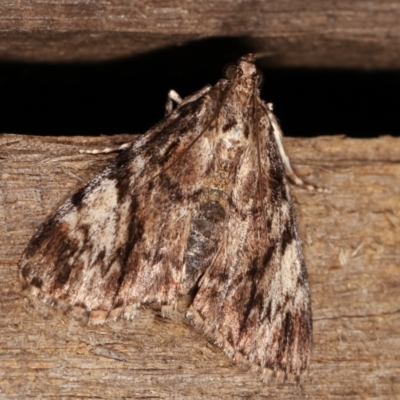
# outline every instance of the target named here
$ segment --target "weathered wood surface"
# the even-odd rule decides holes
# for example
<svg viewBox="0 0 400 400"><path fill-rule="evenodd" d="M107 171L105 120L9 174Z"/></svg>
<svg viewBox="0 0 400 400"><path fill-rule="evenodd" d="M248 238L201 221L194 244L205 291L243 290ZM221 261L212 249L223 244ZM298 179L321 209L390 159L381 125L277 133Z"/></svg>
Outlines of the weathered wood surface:
<svg viewBox="0 0 400 400"><path fill-rule="evenodd" d="M95 327L84 325L68 316L25 298L21 295L17 275L17 265L21 254L34 230L50 212L105 166L114 155L80 155L77 149L98 148L126 141L127 136L91 138L85 137L57 138L4 135L0 137L0 300L0 398L10 399L33 398L155 398L232 399L236 398L317 399L397 399L400 395L400 155L400 138L384 137L368 140L349 139L341 136L300 139L285 138L285 144L294 166L300 176L331 189L332 193L312 193L293 186L300 231L303 241L312 294L315 340L309 377L299 386L262 383L257 375L236 365L201 335L181 321L163 319L151 310L141 310L133 321L122 320Z"/></svg>
<svg viewBox="0 0 400 400"><path fill-rule="evenodd" d="M209 38L246 38L249 50L265 51L267 63L278 65L378 68L398 68L400 64L400 2L389 0L350 1L346 0L329 1L311 0L262 0L248 1L226 0L212 1L140 0L64 0L7 0L0 3L0 59L38 61L105 60L136 55L153 50L180 45ZM232 47L222 43L217 50L225 53L235 51Z"/></svg>

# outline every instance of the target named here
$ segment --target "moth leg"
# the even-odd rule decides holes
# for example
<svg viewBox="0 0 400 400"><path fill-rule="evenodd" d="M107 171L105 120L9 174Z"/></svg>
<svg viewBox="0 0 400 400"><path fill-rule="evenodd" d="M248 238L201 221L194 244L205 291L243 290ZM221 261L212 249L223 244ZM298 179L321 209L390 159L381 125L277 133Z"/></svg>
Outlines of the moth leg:
<svg viewBox="0 0 400 400"><path fill-rule="evenodd" d="M306 184L302 179L298 177L291 167L289 159L285 152L282 141L283 134L276 117L273 113L273 103L267 103L266 106L267 112L272 125L273 131L279 151L281 155L286 173L290 180L295 184L306 188L311 191L317 188L312 185Z"/></svg>
<svg viewBox="0 0 400 400"><path fill-rule="evenodd" d="M210 91L212 87L211 85L206 85L206 86L193 94L183 99L179 106L195 101Z"/></svg>
<svg viewBox="0 0 400 400"><path fill-rule="evenodd" d="M191 95L183 99L180 96L175 90L170 90L167 97L165 115L167 115L173 111L173 104L174 102L180 106L195 101L210 91L212 85L208 85Z"/></svg>
<svg viewBox="0 0 400 400"><path fill-rule="evenodd" d="M182 104L182 99L178 93L174 90L173 89L168 92L167 99L165 106L165 115L167 115L171 113L173 109L173 104L174 102L179 105L181 102Z"/></svg>
<svg viewBox="0 0 400 400"><path fill-rule="evenodd" d="M79 150L80 155L81 154L103 154L108 153L121 151L127 148L131 145L132 142L128 142L118 146L101 149L81 150Z"/></svg>

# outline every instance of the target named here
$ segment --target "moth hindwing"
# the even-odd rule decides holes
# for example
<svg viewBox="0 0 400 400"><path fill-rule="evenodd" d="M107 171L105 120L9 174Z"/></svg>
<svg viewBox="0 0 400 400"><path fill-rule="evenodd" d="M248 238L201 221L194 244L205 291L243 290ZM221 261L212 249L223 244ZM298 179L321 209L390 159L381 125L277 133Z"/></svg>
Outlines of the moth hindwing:
<svg viewBox="0 0 400 400"><path fill-rule="evenodd" d="M228 79L223 79L182 101L176 96L180 104L161 121L140 138L126 145L106 169L77 192L40 227L24 252L20 266L20 276L26 288L45 301L87 317L90 323L99 323L123 315L129 318L142 303L155 303L164 306L176 307L181 298L189 298L186 316L224 349L228 355L279 375L299 377L308 367L312 341L312 321L308 281L286 173L293 174L281 143L281 132L271 106L259 98L259 76L251 54L241 57Z"/></svg>

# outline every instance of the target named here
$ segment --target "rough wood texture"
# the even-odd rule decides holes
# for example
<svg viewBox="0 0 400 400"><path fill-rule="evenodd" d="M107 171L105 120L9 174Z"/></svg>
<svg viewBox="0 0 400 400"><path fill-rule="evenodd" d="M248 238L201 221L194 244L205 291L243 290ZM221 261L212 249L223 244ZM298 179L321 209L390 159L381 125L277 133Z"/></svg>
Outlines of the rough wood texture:
<svg viewBox="0 0 400 400"><path fill-rule="evenodd" d="M265 51L269 63L279 65L377 68L398 68L400 64L400 2L388 0L350 1L289 0L277 1L271 0L239 1L235 0L203 1L151 0L142 1L120 0L65 0L8 0L0 4L0 58L17 60L40 61L102 60L135 55L153 50L214 37L241 37L249 39L249 49ZM230 51L225 46L218 51Z"/></svg>
<svg viewBox="0 0 400 400"><path fill-rule="evenodd" d="M303 241L312 294L315 336L315 342L309 379L300 386L265 384L254 373L239 368L219 350L182 322L163 319L150 310L141 310L134 321L119 321L96 327L86 326L59 312L24 298L20 293L17 277L17 265L21 254L34 230L46 216L91 177L104 167L113 155L79 155L78 148L98 148L126 141L127 136L92 138L83 137L65 138L30 137L19 135L2 135L0 139L0 236L0 398L157 398L232 399L236 398L319 399L397 399L400 394L400 280L400 198L399 181L400 173L399 138L385 137L369 140L350 139L340 136L309 139L284 139L292 162L300 176L331 189L332 193L311 193L293 186L300 231Z"/></svg>

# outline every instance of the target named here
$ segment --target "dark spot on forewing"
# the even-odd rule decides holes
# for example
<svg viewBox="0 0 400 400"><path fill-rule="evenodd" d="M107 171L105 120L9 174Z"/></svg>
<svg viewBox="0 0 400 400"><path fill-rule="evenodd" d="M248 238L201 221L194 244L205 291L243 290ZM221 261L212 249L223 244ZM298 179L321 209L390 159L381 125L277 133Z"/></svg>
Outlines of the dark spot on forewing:
<svg viewBox="0 0 400 400"><path fill-rule="evenodd" d="M262 262L262 264L265 268L266 267L269 265L270 261L275 249L275 244L271 244L273 245L270 245L264 254Z"/></svg>
<svg viewBox="0 0 400 400"><path fill-rule="evenodd" d="M83 198L84 198L86 192L85 187L84 187L80 189L73 195L72 196L70 200L73 205L78 208L81 206Z"/></svg>
<svg viewBox="0 0 400 400"><path fill-rule="evenodd" d="M225 133L234 127L237 123L236 119L234 118L232 118L227 121L226 122L222 127L223 134L224 133Z"/></svg>
<svg viewBox="0 0 400 400"><path fill-rule="evenodd" d="M187 243L185 259L186 285L189 289L197 280L200 275L208 268L216 253L220 244L222 230L221 226L226 217L226 212L223 206L217 202L209 201L200 204L199 209L194 213L189 236Z"/></svg>
<svg viewBox="0 0 400 400"><path fill-rule="evenodd" d="M122 151L117 157L112 164L110 173L109 178L115 181L115 185L117 190L118 198L118 203L123 203L126 196L130 196L131 192L130 188L131 182L132 176L131 178L130 164L133 163L132 154L129 148Z"/></svg>
<svg viewBox="0 0 400 400"><path fill-rule="evenodd" d="M43 284L43 282L41 278L35 277L33 278L32 279L30 283L31 285L36 287L40 289L41 289L41 288Z"/></svg>
<svg viewBox="0 0 400 400"><path fill-rule="evenodd" d="M104 249L100 251L99 250L99 254L98 252L95 262L94 260L94 264L96 264L100 263L104 260L106 253ZM107 272L106 270L105 272Z"/></svg>
<svg viewBox="0 0 400 400"><path fill-rule="evenodd" d="M211 222L212 223L218 223L224 220L226 216L226 212L224 208L219 203L210 201L211 202L205 202L201 204L199 209L201 217Z"/></svg>
<svg viewBox="0 0 400 400"><path fill-rule="evenodd" d="M270 300L265 311L265 317L269 320L267 321L271 322L271 317L272 307L271 300Z"/></svg>
<svg viewBox="0 0 400 400"><path fill-rule="evenodd" d="M255 321L249 321L248 318L252 311L257 310L256 315L258 315L262 305L262 302L260 305L260 297L256 296L257 290L257 286L253 280L251 283L250 293L246 292L246 298L242 299L239 303L241 308L238 310L241 314L239 330L241 334L251 327Z"/></svg>
<svg viewBox="0 0 400 400"><path fill-rule="evenodd" d="M268 170L267 179L268 194L269 194L271 204L280 207L281 205L282 199L287 197L285 189L285 173L283 163L274 137L272 133L273 132L269 132L269 138L271 139L266 142L266 149L268 157L270 162L270 166Z"/></svg>
<svg viewBox="0 0 400 400"><path fill-rule="evenodd" d="M283 171L279 170L279 167L276 166L271 168L269 172L268 181L268 186L270 198L271 203L276 206L281 207L282 199L282 195L285 190L284 186L283 177Z"/></svg>
<svg viewBox="0 0 400 400"><path fill-rule="evenodd" d="M58 269L54 282L54 286L55 288L59 288L65 285L69 278L73 267L68 264L65 264L63 267Z"/></svg>
<svg viewBox="0 0 400 400"><path fill-rule="evenodd" d="M113 305L113 309L119 308L123 306L124 305L124 301L121 299L117 300Z"/></svg>
<svg viewBox="0 0 400 400"><path fill-rule="evenodd" d="M248 138L250 135L250 129L249 124L245 123L247 124L244 124L244 134L245 138Z"/></svg>
<svg viewBox="0 0 400 400"><path fill-rule="evenodd" d="M292 228L289 223L287 223L284 228L282 233L281 250L283 256L285 252L287 246L291 244L294 238L293 236L293 232Z"/></svg>
<svg viewBox="0 0 400 400"><path fill-rule="evenodd" d="M79 302L75 302L74 305L73 303L74 307L78 307L83 309L86 310L87 308L86 304L80 301L77 301Z"/></svg>
<svg viewBox="0 0 400 400"><path fill-rule="evenodd" d="M230 343L231 345L235 345L234 338L233 340L233 335L231 330L228 330L226 333L227 338L226 336L226 338L229 344Z"/></svg>

